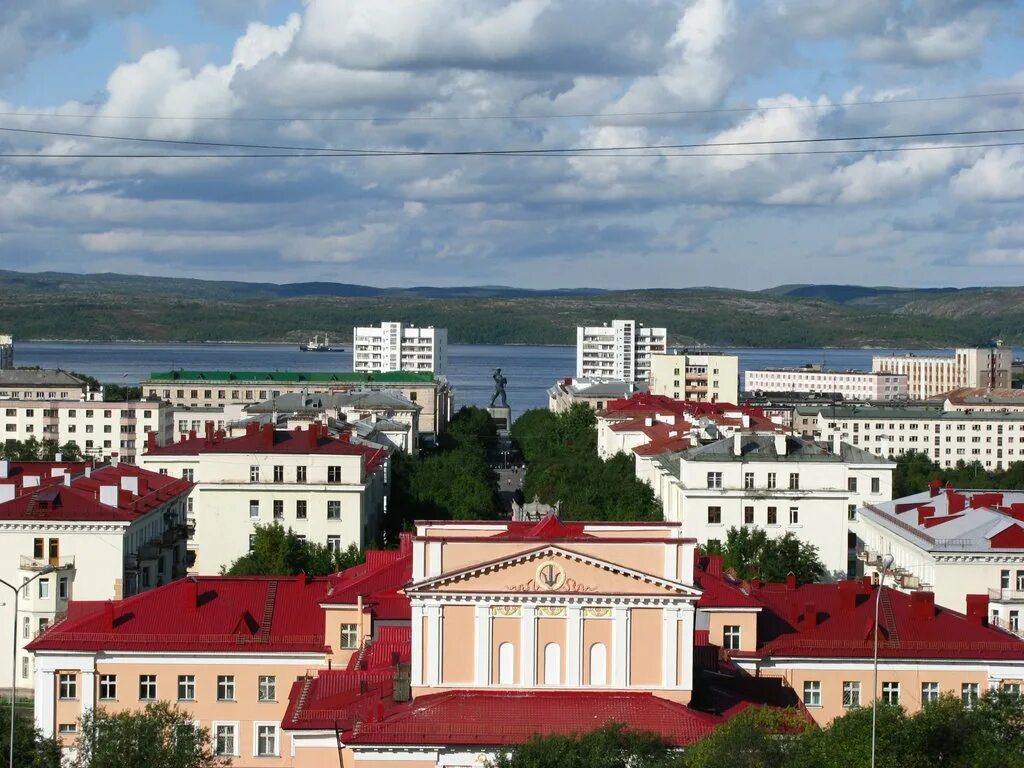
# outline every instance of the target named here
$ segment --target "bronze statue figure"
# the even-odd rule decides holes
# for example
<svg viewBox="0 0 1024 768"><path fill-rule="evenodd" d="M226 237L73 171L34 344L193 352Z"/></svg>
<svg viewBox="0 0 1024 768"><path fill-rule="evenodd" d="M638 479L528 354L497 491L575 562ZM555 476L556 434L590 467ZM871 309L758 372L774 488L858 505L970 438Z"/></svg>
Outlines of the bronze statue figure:
<svg viewBox="0 0 1024 768"><path fill-rule="evenodd" d="M494 370L493 378L495 383L495 390L490 402L490 407L495 407L497 401L500 399L500 407L507 407L507 397L505 387L507 383L507 379L502 375L500 367Z"/></svg>

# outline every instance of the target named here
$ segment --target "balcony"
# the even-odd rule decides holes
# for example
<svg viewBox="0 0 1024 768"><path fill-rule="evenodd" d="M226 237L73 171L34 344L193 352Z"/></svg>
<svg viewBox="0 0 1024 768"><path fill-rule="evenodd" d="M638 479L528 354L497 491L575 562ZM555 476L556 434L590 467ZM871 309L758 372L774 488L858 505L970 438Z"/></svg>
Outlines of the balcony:
<svg viewBox="0 0 1024 768"><path fill-rule="evenodd" d="M988 591L989 598L992 602L1015 603L1024 603L1024 589L990 589Z"/></svg>
<svg viewBox="0 0 1024 768"><path fill-rule="evenodd" d="M37 571L41 570L46 566L51 565L57 570L67 570L74 569L75 565L75 557L71 556L52 558L33 558L22 555L20 558L20 570Z"/></svg>

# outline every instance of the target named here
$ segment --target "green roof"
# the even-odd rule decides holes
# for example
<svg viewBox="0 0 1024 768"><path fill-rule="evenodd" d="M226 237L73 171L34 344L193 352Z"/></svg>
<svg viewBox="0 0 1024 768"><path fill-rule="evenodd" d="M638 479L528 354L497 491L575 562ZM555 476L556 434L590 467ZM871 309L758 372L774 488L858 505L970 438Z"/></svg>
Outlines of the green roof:
<svg viewBox="0 0 1024 768"><path fill-rule="evenodd" d="M434 382L434 375L430 372L394 372L372 373L340 372L299 372L277 371L273 372L172 370L173 371L151 373L146 383L155 382L210 382L293 383L369 383L374 382L387 383L428 384Z"/></svg>

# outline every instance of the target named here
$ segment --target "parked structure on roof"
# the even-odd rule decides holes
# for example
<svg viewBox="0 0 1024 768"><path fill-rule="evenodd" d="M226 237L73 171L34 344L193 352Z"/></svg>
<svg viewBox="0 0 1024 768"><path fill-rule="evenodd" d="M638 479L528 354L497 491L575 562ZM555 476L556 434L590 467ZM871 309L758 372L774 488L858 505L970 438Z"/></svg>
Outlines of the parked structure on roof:
<svg viewBox="0 0 1024 768"><path fill-rule="evenodd" d="M443 328L419 327L398 322L384 322L378 327L354 327L353 332L353 370L357 372L393 372L398 371L431 372L437 375L447 374L447 361L448 341L447 330Z"/></svg>
<svg viewBox="0 0 1024 768"><path fill-rule="evenodd" d="M403 371L379 373L329 372L245 372L176 370L151 375L142 385L144 396L168 401L176 406L187 406L191 408L219 408L229 405L250 405L281 397L286 394L338 394L356 391L377 390L396 392L421 407L417 428L420 435L431 438L446 431L453 409L454 391L446 378L432 373Z"/></svg>
<svg viewBox="0 0 1024 768"><path fill-rule="evenodd" d="M667 329L647 327L633 320L613 320L610 325L577 327L577 355L576 378L633 382L648 380L653 356L667 352Z"/></svg>
<svg viewBox="0 0 1024 768"><path fill-rule="evenodd" d="M826 369L818 365L795 368L747 369L744 375L744 391L748 393L766 394L796 392L834 394L845 400L860 402L908 400L909 394L907 374Z"/></svg>
<svg viewBox="0 0 1024 768"><path fill-rule="evenodd" d="M692 400L709 402L736 403L739 399L739 358L735 355L704 353L693 354L685 351L652 355L649 388L652 394L663 395L679 400Z"/></svg>
<svg viewBox="0 0 1024 768"><path fill-rule="evenodd" d="M879 563L884 553L893 555L894 587L904 590L927 589L935 593L936 602L948 607L959 607L969 593L986 594L990 601L992 623L1024 636L1024 491L957 490L933 481L928 491L886 502L869 503L859 510L857 529L859 556L870 567Z"/></svg>
<svg viewBox="0 0 1024 768"><path fill-rule="evenodd" d="M548 409L556 414L567 411L576 403L583 403L593 410L601 411L610 401L629 397L636 393L647 391L647 384L640 382L612 381L565 378L555 383L548 391Z"/></svg>
<svg viewBox="0 0 1024 768"><path fill-rule="evenodd" d="M0 334L0 370L14 369L14 341L12 335Z"/></svg>
<svg viewBox="0 0 1024 768"><path fill-rule="evenodd" d="M873 357L872 371L907 375L910 397L922 399L934 397L961 387L1009 388L1011 384L1012 349L1007 347L986 348L957 348L953 356L881 355Z"/></svg>
<svg viewBox="0 0 1024 768"><path fill-rule="evenodd" d="M196 572L211 574L249 552L256 524L277 522L304 537L340 552L353 543L363 549L376 540L387 505L387 450L330 436L323 424L314 422L308 429L279 430L272 424L251 423L242 437L228 437L208 422L202 435L191 433L186 439L162 447L151 443L140 460L141 466L195 483L189 502L189 521L194 533L188 544Z"/></svg>
<svg viewBox="0 0 1024 768"><path fill-rule="evenodd" d="M185 508L191 483L123 464L92 469L91 464L58 462L0 462L0 578L11 584L19 584L48 565L56 570L35 580L21 595L16 622L11 601L5 600L0 615L0 627L17 626L17 688L28 691L33 687L31 657L23 647L67 609L69 601L120 598L158 586L184 575L186 566ZM10 687L12 672L9 665L0 665L0 687Z"/></svg>

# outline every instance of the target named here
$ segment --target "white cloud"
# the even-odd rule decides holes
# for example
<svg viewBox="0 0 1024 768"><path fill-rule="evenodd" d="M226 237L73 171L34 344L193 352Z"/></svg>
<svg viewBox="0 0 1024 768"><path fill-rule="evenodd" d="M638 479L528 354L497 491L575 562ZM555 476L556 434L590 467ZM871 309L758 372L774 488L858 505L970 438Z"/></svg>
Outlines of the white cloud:
<svg viewBox="0 0 1024 768"><path fill-rule="evenodd" d="M953 192L962 198L992 201L1004 201L1024 199L1024 147L1017 147L989 149L971 166L962 170L953 177L951 184Z"/></svg>

